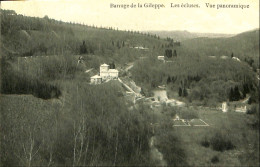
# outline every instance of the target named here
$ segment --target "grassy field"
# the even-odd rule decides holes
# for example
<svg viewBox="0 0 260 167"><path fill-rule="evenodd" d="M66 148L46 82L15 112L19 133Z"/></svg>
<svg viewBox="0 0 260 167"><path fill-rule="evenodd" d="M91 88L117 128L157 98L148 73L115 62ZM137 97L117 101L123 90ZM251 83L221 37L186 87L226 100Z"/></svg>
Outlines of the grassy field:
<svg viewBox="0 0 260 167"><path fill-rule="evenodd" d="M258 149L258 131L251 129L248 125L248 115L241 113L231 112L223 113L217 110L212 110L200 108L197 111L199 115L199 118L206 122L211 126L201 127L192 126L186 127L174 127L174 130L181 139L181 142L185 148L185 152L187 153L187 162L192 166L210 166L214 165L221 166L258 166L259 164L258 158L257 158L259 154ZM221 152L213 150L211 145L208 147L201 146L201 142L206 139L209 140L217 133L225 135L225 137L231 140L235 147L234 149ZM218 157L219 162L212 163L212 159L214 156Z"/></svg>

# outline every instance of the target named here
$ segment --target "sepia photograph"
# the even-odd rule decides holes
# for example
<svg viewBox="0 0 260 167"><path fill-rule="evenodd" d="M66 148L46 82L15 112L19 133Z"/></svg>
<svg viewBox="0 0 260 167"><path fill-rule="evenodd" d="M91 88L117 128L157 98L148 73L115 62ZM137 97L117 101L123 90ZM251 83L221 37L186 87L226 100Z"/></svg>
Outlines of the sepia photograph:
<svg viewBox="0 0 260 167"><path fill-rule="evenodd" d="M259 0L10 0L0 2L0 166L6 167L19 166L23 167L58 166L78 167L91 166L146 166L193 167L260 167L259 154L259 5Z"/></svg>

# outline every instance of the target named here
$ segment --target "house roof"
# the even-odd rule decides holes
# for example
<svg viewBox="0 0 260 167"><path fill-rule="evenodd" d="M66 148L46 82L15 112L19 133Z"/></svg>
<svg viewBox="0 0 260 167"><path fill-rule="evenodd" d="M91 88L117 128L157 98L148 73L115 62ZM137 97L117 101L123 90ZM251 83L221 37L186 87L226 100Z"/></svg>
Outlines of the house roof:
<svg viewBox="0 0 260 167"><path fill-rule="evenodd" d="M112 72L118 72L118 70L114 69L110 69L107 71Z"/></svg>
<svg viewBox="0 0 260 167"><path fill-rule="evenodd" d="M103 66L110 66L108 65L104 63L105 64L100 65Z"/></svg>
<svg viewBox="0 0 260 167"><path fill-rule="evenodd" d="M101 79L102 77L98 75L94 75L96 76L92 76L91 79Z"/></svg>

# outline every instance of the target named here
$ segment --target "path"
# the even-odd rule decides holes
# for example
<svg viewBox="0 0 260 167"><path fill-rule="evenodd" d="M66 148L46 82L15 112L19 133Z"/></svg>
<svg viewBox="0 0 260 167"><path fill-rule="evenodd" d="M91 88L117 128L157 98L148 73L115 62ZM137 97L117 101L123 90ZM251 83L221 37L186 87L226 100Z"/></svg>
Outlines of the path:
<svg viewBox="0 0 260 167"><path fill-rule="evenodd" d="M126 84L119 78L118 77L118 81L124 85L126 89L127 89L131 92L133 93L138 97L143 97L141 94L136 92Z"/></svg>
<svg viewBox="0 0 260 167"><path fill-rule="evenodd" d="M133 66L134 63L129 63L128 67L125 68L125 72L126 71L130 70Z"/></svg>
<svg viewBox="0 0 260 167"><path fill-rule="evenodd" d="M89 69L84 72L87 73L93 70L93 68Z"/></svg>

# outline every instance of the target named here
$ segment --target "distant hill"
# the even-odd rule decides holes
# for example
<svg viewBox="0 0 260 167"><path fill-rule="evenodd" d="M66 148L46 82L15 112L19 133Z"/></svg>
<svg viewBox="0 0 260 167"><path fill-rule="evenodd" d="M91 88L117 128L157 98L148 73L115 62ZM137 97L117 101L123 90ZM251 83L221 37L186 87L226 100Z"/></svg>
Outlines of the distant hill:
<svg viewBox="0 0 260 167"><path fill-rule="evenodd" d="M248 55L253 56L259 56L259 28L258 30L254 30L242 33L231 37L225 38L215 38L203 37L186 40L182 42L182 46L183 45L193 50L197 50L198 51L202 53L200 54L205 54L209 56L213 54L219 55L231 53L232 52L239 57L240 56Z"/></svg>
<svg viewBox="0 0 260 167"><path fill-rule="evenodd" d="M184 41L184 40L196 38L201 37L215 38L228 37L234 36L234 34L228 34L212 33L200 33L190 32L185 30L183 31L148 31L149 33L158 35L159 36L162 38L168 38L166 37L173 38L175 40L180 41Z"/></svg>
<svg viewBox="0 0 260 167"><path fill-rule="evenodd" d="M101 57L103 62L112 61L117 61L116 63L125 64L123 63L131 62L137 58L147 56L151 53L158 55L163 54L165 50L160 46L168 44L168 41L163 40L154 35L147 34L134 31L120 31L111 27L105 28L75 23L64 22L52 19L45 16L44 18L24 16L9 10L1 10L1 40L3 48L3 55L10 55L14 57L20 56L25 57L31 56L54 55L62 55L67 54L74 55L83 54L96 55ZM136 49L135 47L148 48L147 50ZM83 42L85 46L83 50L82 49Z"/></svg>
<svg viewBox="0 0 260 167"><path fill-rule="evenodd" d="M213 38L205 37L196 38L184 40L185 41L181 42L182 47L180 48L179 48L178 52L182 53L182 55L192 56L196 55L203 56L215 56L219 57L222 56L226 56L231 57L231 56L233 52L233 56L237 57L242 61L250 61L249 65L251 61L251 65L255 70L260 67L259 66L259 29L249 31L230 37Z"/></svg>

